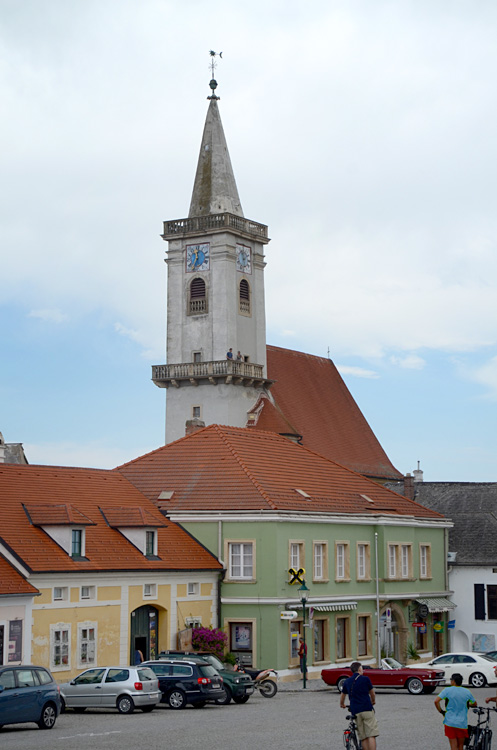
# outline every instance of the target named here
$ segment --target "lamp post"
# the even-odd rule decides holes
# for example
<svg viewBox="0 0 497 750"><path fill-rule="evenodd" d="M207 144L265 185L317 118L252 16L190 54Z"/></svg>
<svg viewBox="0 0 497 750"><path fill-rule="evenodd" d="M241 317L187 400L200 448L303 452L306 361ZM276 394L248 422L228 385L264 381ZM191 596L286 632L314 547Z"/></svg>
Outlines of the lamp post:
<svg viewBox="0 0 497 750"><path fill-rule="evenodd" d="M306 605L308 598L309 590L305 583L305 578L298 590L301 596L301 602L303 609L303 659L302 663L303 671L303 689L306 689L307 658L306 635Z"/></svg>

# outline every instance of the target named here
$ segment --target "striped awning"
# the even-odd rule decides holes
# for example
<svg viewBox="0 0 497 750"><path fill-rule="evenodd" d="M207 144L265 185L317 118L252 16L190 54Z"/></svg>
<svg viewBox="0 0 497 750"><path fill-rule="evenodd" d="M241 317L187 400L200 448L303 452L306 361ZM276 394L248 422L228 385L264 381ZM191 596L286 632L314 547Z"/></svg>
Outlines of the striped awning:
<svg viewBox="0 0 497 750"><path fill-rule="evenodd" d="M431 598L415 599L418 603L426 605L428 607L428 611L432 613L441 612L447 612L452 610L456 608L455 604L446 598L442 597L438 598L435 597Z"/></svg>
<svg viewBox="0 0 497 750"><path fill-rule="evenodd" d="M334 603L318 604L307 603L307 609L311 608L315 611L324 612L340 611L349 610L355 610L357 607L357 602L332 602ZM299 603L294 605L289 605L291 609L302 609L302 605L303 604Z"/></svg>

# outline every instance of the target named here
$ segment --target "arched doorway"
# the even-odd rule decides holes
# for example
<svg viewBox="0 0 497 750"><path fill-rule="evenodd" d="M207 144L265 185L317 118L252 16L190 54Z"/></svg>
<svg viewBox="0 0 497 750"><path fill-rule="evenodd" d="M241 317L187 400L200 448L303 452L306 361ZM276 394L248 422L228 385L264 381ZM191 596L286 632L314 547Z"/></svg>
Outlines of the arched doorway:
<svg viewBox="0 0 497 750"><path fill-rule="evenodd" d="M401 610L394 605L388 605L380 616L379 628L380 626L380 644L382 657L389 656L394 658L401 663L405 663L407 642L407 630L404 616Z"/></svg>
<svg viewBox="0 0 497 750"><path fill-rule="evenodd" d="M159 651L158 644L158 610L154 607L149 605L145 605L138 608L131 613L130 663L135 664L135 654L138 650L142 653L144 660L156 658Z"/></svg>

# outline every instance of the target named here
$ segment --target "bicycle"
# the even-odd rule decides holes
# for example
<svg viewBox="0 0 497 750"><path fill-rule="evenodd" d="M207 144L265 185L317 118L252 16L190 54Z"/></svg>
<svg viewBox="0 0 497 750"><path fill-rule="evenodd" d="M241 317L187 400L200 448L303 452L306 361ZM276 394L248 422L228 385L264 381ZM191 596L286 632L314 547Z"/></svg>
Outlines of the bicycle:
<svg viewBox="0 0 497 750"><path fill-rule="evenodd" d="M357 731L356 716L353 714L347 714L346 718L349 722L348 727L344 730L343 739L344 745L347 750L362 750L362 745L361 741L357 738Z"/></svg>
<svg viewBox="0 0 497 750"><path fill-rule="evenodd" d="M478 714L478 721L476 725L468 725L469 735L469 740L465 746L469 750L491 750L492 731L490 728L490 711L497 711L497 708L492 708L478 707L473 709L473 713Z"/></svg>

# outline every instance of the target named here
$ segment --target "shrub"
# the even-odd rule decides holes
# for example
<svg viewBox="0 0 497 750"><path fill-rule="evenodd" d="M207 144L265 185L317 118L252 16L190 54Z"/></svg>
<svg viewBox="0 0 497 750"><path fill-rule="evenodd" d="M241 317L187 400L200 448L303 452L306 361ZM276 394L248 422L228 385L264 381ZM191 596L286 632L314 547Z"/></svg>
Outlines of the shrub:
<svg viewBox="0 0 497 750"><path fill-rule="evenodd" d="M224 656L224 652L227 642L227 635L223 630L214 628L202 627L198 628L194 628L192 634L192 645L195 650L200 651L205 651L214 653L219 658L223 660Z"/></svg>

